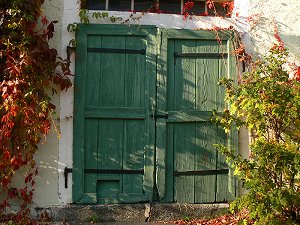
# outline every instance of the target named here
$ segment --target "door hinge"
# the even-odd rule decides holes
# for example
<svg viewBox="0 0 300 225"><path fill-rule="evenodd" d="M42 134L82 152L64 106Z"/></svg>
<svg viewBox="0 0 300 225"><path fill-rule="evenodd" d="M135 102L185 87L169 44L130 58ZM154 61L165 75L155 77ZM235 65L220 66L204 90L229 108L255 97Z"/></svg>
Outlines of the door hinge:
<svg viewBox="0 0 300 225"><path fill-rule="evenodd" d="M175 58L211 58L215 59L213 58L221 59L226 58L224 59L228 58L228 54L226 53L209 53L211 52L205 53L181 53L175 52L174 55Z"/></svg>
<svg viewBox="0 0 300 225"><path fill-rule="evenodd" d="M214 170L205 170L189 171L174 171L174 176L186 176L203 175L212 175L227 174L229 173L229 169L216 169Z"/></svg>
<svg viewBox="0 0 300 225"><path fill-rule="evenodd" d="M76 51L76 47L67 46L66 53L67 51L67 60L70 61L71 54Z"/></svg>
<svg viewBox="0 0 300 225"><path fill-rule="evenodd" d="M71 173L72 173L72 169L67 167L65 167L64 170L65 185L65 188L68 188L68 174Z"/></svg>
<svg viewBox="0 0 300 225"><path fill-rule="evenodd" d="M134 54L138 54L145 55L146 53L146 49L123 49L107 48L87 48L87 51L90 52L107 53L121 53Z"/></svg>

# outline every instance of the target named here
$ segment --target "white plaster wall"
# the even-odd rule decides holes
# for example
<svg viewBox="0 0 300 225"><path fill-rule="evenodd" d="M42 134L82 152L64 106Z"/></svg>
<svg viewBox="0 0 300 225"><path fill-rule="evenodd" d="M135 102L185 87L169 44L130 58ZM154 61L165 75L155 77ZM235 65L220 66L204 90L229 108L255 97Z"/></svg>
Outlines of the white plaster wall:
<svg viewBox="0 0 300 225"><path fill-rule="evenodd" d="M225 28L232 26L240 33L246 46L247 51L253 54L257 53L262 54L266 52L274 40L273 33L272 16L278 23L279 29L279 33L286 45L294 56L299 61L300 55L299 46L300 24L299 0L291 0L287 4L285 0L235 0L235 8L232 19L227 19L208 17L195 17L191 20L183 20L183 17L179 15L155 14L149 14L142 16L140 20L136 21L131 20L129 23L136 24L154 25L165 28L190 29L210 29L214 26ZM54 135L48 137L48 142L44 146L37 158L40 163L43 167L40 174L41 178L38 182L35 203L41 206L46 206L56 204L64 204L72 202L72 174L69 174L69 189L64 188L64 179L63 170L65 166L72 168L73 134L73 87L65 91L61 91L59 99L55 99L56 103L61 103L59 108L61 137L58 141ZM78 11L79 9L78 0L49 0L45 8L46 14L59 20L59 24L56 29L54 46L58 48L62 57L66 59L66 49L70 40L74 38L74 33L67 32L67 25L70 23L79 22ZM240 148L247 151L248 140L248 136L245 130L240 133ZM251 27L246 20L253 14L260 14L262 19L257 22L257 26ZM119 16L126 20L131 14L127 12L109 12L109 15ZM74 55L70 58L72 62L71 67L72 73L75 74L75 60ZM99 23L111 23L109 19L96 22ZM242 154L247 155L245 151ZM138 12L135 16L139 16Z"/></svg>
<svg viewBox="0 0 300 225"><path fill-rule="evenodd" d="M298 65L300 64L300 18L300 0L291 0L287 1L283 0L252 0L248 2L249 6L248 11L248 16L258 15L257 16L258 19L254 26L252 23L248 33L244 39L248 52L258 56L265 55L276 40L274 37L274 21L277 25L279 34L285 45L290 51L291 58L295 60Z"/></svg>
<svg viewBox="0 0 300 225"><path fill-rule="evenodd" d="M50 133L47 137L39 146L39 152L35 155L35 159L39 167L39 172L37 176L33 201L33 207L47 207L60 204L59 199L58 192L58 160L59 145L58 131L53 128ZM62 36L61 33L62 27L62 23L61 19L63 14L63 1L59 0L46 0L43 6L43 13L48 17L46 18L50 21L56 20L60 21L55 25L55 33L54 38L50 40L50 46L58 50L60 54ZM60 101L59 96L59 88L55 88L58 90L58 94L54 95L52 99L53 104L57 106L57 112L58 114L60 109L59 106ZM56 125L59 125L58 120Z"/></svg>

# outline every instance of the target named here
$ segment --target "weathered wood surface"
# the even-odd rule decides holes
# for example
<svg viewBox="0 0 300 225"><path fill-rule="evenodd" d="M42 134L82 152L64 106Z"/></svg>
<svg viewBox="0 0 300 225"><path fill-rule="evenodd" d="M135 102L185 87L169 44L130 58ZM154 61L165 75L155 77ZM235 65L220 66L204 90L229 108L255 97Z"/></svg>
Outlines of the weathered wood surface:
<svg viewBox="0 0 300 225"><path fill-rule="evenodd" d="M216 84L222 76L229 77L233 59L229 54L230 41L228 33L222 33L222 46L213 39L213 31L159 30L152 27L101 25L81 25L77 34L78 42L75 83L73 197L75 203L127 203L151 201L194 203L220 202L232 199L235 194L234 182L230 173L193 174L192 171L201 171L221 170L227 168L224 157L218 153L212 144L221 143L236 144L233 133L229 139L222 129L209 121L213 110L220 111L224 109L224 89ZM143 170L145 174L87 173L84 169L123 170ZM153 193L157 189L158 199L153 198ZM105 49L105 51L88 51L88 49ZM154 119L153 114L166 116ZM145 55L135 50L145 49ZM190 175L184 175L185 171L191 171ZM107 51L107 49L117 49L117 51ZM127 55L126 48L131 51ZM204 57L207 52L209 57ZM223 53L225 57L220 57Z"/></svg>

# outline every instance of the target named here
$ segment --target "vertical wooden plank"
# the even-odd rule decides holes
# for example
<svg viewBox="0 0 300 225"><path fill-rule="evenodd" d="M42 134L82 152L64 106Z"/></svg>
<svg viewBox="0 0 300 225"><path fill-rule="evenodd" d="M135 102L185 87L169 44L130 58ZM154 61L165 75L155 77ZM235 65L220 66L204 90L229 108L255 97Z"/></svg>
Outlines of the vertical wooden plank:
<svg viewBox="0 0 300 225"><path fill-rule="evenodd" d="M123 153L123 169L128 170L140 170L144 168L144 158L145 130L144 121L137 121L131 120L133 121L126 121L124 129L126 132L124 135L124 146L125 150ZM138 193L143 194L143 175L137 174L124 174L122 178L123 180L123 193Z"/></svg>
<svg viewBox="0 0 300 225"><path fill-rule="evenodd" d="M218 59L198 58L196 61L197 80L196 78L196 109L202 111L210 111L216 108L217 102L216 95L219 72L218 65ZM208 122L196 123L197 135L197 152L195 155L196 162L195 167L196 170L203 170L216 169L217 160L216 149L211 145L215 144L215 133L214 126ZM216 175L195 176L195 191L196 195L195 200L196 203L209 202L215 202L216 180ZM214 40L197 40L197 52L218 53L219 44Z"/></svg>
<svg viewBox="0 0 300 225"><path fill-rule="evenodd" d="M174 196L174 150L174 130L175 126L171 123L172 124L167 124L166 129L166 149L165 147L166 152L165 165L165 188L166 188L165 192L164 201L169 202L173 202L175 201Z"/></svg>
<svg viewBox="0 0 300 225"><path fill-rule="evenodd" d="M225 94L225 87L222 85L217 85L216 97L217 103L216 108L214 108L218 111L223 111L225 108L225 100L224 102ZM223 58L218 60L218 66L219 70L217 78L217 82L218 81L223 77L228 77L229 75L229 70L228 63L231 59L228 61L228 59ZM222 43L223 44L219 46L219 53L224 53L224 52L229 54L230 53L228 47L228 41L223 40ZM230 54L228 58L232 57L230 56Z"/></svg>
<svg viewBox="0 0 300 225"><path fill-rule="evenodd" d="M83 106L85 105L86 80L85 76L86 72L87 52L87 35L85 31L79 26L76 34L76 38L78 43L78 47L76 57L77 62L76 65L76 71L74 93L75 98L74 109L74 126L73 133L74 137L84 136L85 125L84 114L84 110ZM75 165L73 172L73 176L72 197L74 202L79 202L81 198L84 193L84 164L81 162L84 157L84 138L78 139L74 138L73 147L74 145L73 161L73 165Z"/></svg>
<svg viewBox="0 0 300 225"><path fill-rule="evenodd" d="M122 158L123 136L123 120L116 120L103 119L99 121L99 129L98 133L99 137L98 148L98 169L115 169L119 170L122 169ZM112 185L111 187L114 191L116 188L116 182L119 184L118 193L121 191L122 186L120 178L120 175L110 174L97 174L98 178L97 189L99 192L97 193L98 197L98 203L117 203L118 199L113 198L113 196L106 196L107 199L99 199L104 188L108 189L110 184ZM118 130L120 132L115 132Z"/></svg>
<svg viewBox="0 0 300 225"><path fill-rule="evenodd" d="M179 123L174 126L174 156L175 154L174 161L174 171L182 172L187 171L194 171L194 152L196 143L196 139L194 131L195 125L192 123ZM175 201L181 203L194 203L195 194L194 189L195 191L194 184L194 176L187 176L184 175L175 177L174 186L175 192L174 190Z"/></svg>
<svg viewBox="0 0 300 225"><path fill-rule="evenodd" d="M145 101L144 97L145 89L145 61L145 55L133 54L125 54L125 88L124 103L126 107L141 107L145 108ZM132 170L141 170L144 166L144 155L145 133L145 121L140 121L124 120L124 132L123 155L123 162L122 168ZM122 175L123 183L123 193L143 193L143 175L135 175L125 174ZM146 41L143 37L133 36L125 36L126 44L126 49L146 49Z"/></svg>
<svg viewBox="0 0 300 225"><path fill-rule="evenodd" d="M125 54L125 107L145 107L145 82L146 78L145 74L146 66L146 55L136 54ZM126 36L126 49L147 49L147 45L146 42L145 37L135 36Z"/></svg>
<svg viewBox="0 0 300 225"><path fill-rule="evenodd" d="M101 54L89 52L87 55L87 59L86 84L86 91L85 95L86 99L86 106L98 106L99 100L99 88L101 73L100 69L101 61ZM97 169L98 152L97 154L98 142L98 119L86 119L86 123L84 132L85 148L85 155L84 160L86 169ZM88 193L96 193L97 178L97 174L86 173L85 176L84 190ZM87 44L88 48L92 48L101 47L101 36L88 36Z"/></svg>
<svg viewBox="0 0 300 225"><path fill-rule="evenodd" d="M197 80L197 84L196 91L197 89L196 104L196 109L202 111L210 111L217 108L218 102L219 100L216 99L216 96L218 85L217 86L219 75L219 60L216 58L197 58L196 61ZM198 40L197 43L197 52L218 53L219 51L219 46L216 41L208 40Z"/></svg>
<svg viewBox="0 0 300 225"><path fill-rule="evenodd" d="M167 124L165 119L160 119L156 121L156 183L158 194L158 200L165 202L171 202L173 199L173 179L166 181L166 177L173 177L172 171L169 173L166 172L173 169L166 163L169 163L169 159L167 158L167 154L169 151L169 147L166 147L167 139ZM156 87L157 91L156 96L156 105L158 113L162 114L166 112L167 108L167 74L168 44L168 39L165 33L160 29L158 40L160 41L158 44L159 48L157 66L157 74ZM170 56L169 60L173 60L172 56ZM173 160L170 161L171 165L173 164ZM168 153L168 157L172 157Z"/></svg>
<svg viewBox="0 0 300 225"><path fill-rule="evenodd" d="M229 191L229 187L230 183L228 174L219 174L217 175L216 186L216 201L218 202L222 202L230 200L232 200L232 195L231 197ZM228 138L226 134L221 126L217 126L216 130L217 134L217 138L216 143L219 144L227 145L227 138ZM226 162L226 157L220 153L219 152L217 159L217 169L227 169L228 167L227 163Z"/></svg>
<svg viewBox="0 0 300 225"><path fill-rule="evenodd" d="M195 82L196 72L196 60L193 58L175 58L174 75L173 73L174 78L174 82L175 88L173 93L174 103L174 107L173 109L177 111L182 110L195 110L196 98L195 94L196 92ZM174 52L185 53L191 53L195 52L196 45L196 41L192 40L175 40L175 47Z"/></svg>
<svg viewBox="0 0 300 225"><path fill-rule="evenodd" d="M162 46L162 50L165 55L164 56L166 69L165 70L166 74L166 78L167 84L162 84L167 88L161 90L161 94L165 92L166 100L162 98L161 99L166 101L162 101L164 107L166 107L166 111L174 109L174 96L175 80L174 82L175 60L173 54L175 50L175 40L168 40L168 38L163 38L164 42ZM173 176L174 170L174 124L167 123L162 121L161 125L165 125L166 142L164 146L162 145L161 151L166 150L165 159L165 169L166 175L165 182L166 190L165 197L165 201L170 202L174 202L174 174ZM161 154L161 159L164 160L163 158L164 154ZM163 131L164 127L160 127L162 133ZM156 135L158 136L161 134L159 133Z"/></svg>
<svg viewBox="0 0 300 225"><path fill-rule="evenodd" d="M125 65L125 54L107 53L102 53L104 56L101 62L101 66L102 74L100 88L101 92L100 101L100 107L121 107L125 106L124 103L124 83L125 77L124 73ZM102 36L102 48L116 48L125 49L125 36Z"/></svg>
<svg viewBox="0 0 300 225"><path fill-rule="evenodd" d="M216 143L215 140L215 129L214 125L208 122L202 122L197 124L197 149L195 155L195 170L214 170L216 167L216 150L212 145ZM207 203L215 201L215 191L216 175L199 175L195 177L195 203Z"/></svg>
<svg viewBox="0 0 300 225"><path fill-rule="evenodd" d="M173 92L174 104L172 108L176 111L185 110L194 110L196 101L196 88L195 84L196 72L196 60L193 58L175 58L174 74L170 74L170 76L174 76L174 89L170 89L170 92ZM195 123L178 123L174 125L174 171L194 171L194 158L196 143ZM194 203L194 176L179 176L175 178L174 186L175 192L175 202ZM187 53L191 53L195 52L196 42L192 40L175 40L175 52Z"/></svg>
<svg viewBox="0 0 300 225"><path fill-rule="evenodd" d="M125 67L125 54L106 53L102 53L103 55L101 62L101 82L98 88L101 90L99 106L104 107L124 107L125 81L125 75L124 71ZM99 138L98 157L98 169L122 169L124 138L124 120L117 120L101 119L99 122L99 132L98 140ZM116 48L125 49L125 36L102 36L102 48ZM101 186L101 180L103 180L103 184L110 185L110 183L102 179L104 179L102 174L98 174L98 185ZM105 179L109 179L110 176L113 181L114 180L121 175L110 175ZM122 180L119 180L119 193L122 189ZM116 182L111 182L114 187L115 188ZM108 201L116 202L115 198Z"/></svg>
<svg viewBox="0 0 300 225"><path fill-rule="evenodd" d="M146 62L145 85L145 93L146 117L145 121L146 125L145 132L146 133L145 138L145 164L144 169L145 167L144 182L144 188L145 196L152 201L153 197L154 180L155 148L154 144L155 142L155 121L150 117L152 110L154 106L153 104L155 100L156 89L155 85L156 77L156 68L157 44L156 39L157 33L157 29L148 29L147 40Z"/></svg>
<svg viewBox="0 0 300 225"><path fill-rule="evenodd" d="M231 200L232 198L230 197L229 188L230 183L228 174L219 174L217 175L216 186L216 201L219 202ZM225 89L224 87L219 85L216 94L216 99L218 102L216 109L218 111L223 111L225 108L225 100L224 102L225 94ZM228 139L227 135L226 134L221 126L217 126L216 129L217 138L216 142L217 144L228 145L227 139ZM219 74L218 79L221 79L223 77L228 77L228 60L226 59L219 59ZM218 153L217 162L217 169L223 169L228 168L228 166L226 162L226 157L220 153ZM219 52L228 52L227 43L227 41L223 41L221 46L219 48Z"/></svg>

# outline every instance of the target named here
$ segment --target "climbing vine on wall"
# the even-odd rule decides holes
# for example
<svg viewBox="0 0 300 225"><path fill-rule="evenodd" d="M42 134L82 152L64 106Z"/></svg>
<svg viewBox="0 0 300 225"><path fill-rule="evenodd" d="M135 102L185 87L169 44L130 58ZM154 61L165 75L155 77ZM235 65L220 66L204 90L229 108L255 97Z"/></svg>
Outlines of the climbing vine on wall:
<svg viewBox="0 0 300 225"><path fill-rule="evenodd" d="M1 97L0 102L0 193L1 197L0 208L0 222L5 219L3 212L9 207L12 200L18 199L21 206L20 211L14 216L13 220L20 224L25 224L28 222L27 217L29 213L29 203L32 201L35 182L35 177L38 172L34 156L43 137L49 133L52 120L52 115L55 107L51 102L51 95L56 92L53 84L58 85L61 90L66 89L71 86L71 82L67 76L70 74L68 61L58 57L57 51L49 46L48 41L54 36L54 26L57 21L48 21L46 17L41 17L41 6L45 0L5 0L0 3L0 90ZM12 180L16 174L21 168L25 168L25 172L23 185L17 187L12 185Z"/></svg>
<svg viewBox="0 0 300 225"><path fill-rule="evenodd" d="M79 11L78 15L80 19L80 23L90 24L91 19L98 20L109 19L113 23L119 22L120 23L126 24L130 22L138 22L145 14L150 13L165 13L160 9L159 4L156 0L154 0L151 6L146 10L137 15L135 11L130 14L129 18L125 19L121 17L111 16L106 12L101 12L97 11L90 13L90 11L86 8L87 4L87 0L81 0L80 5L81 9ZM183 6L182 12L183 20L192 19L192 16L209 16L207 10L203 13L199 14L191 13L191 12L195 7L194 0L190 0L185 2ZM226 13L225 16L229 18L232 14L234 7L234 1L228 0L229 1L224 1L220 4ZM214 16L221 17L218 12L215 5L214 0L206 0L206 4L208 9L213 11ZM68 32L76 32L78 22L74 22L69 24L67 28ZM215 31L222 30L231 30L232 27L225 29L214 26L211 30ZM76 39L71 39L69 43L70 47L76 47ZM221 39L217 36L219 32L216 32L216 38L219 43L221 42Z"/></svg>

